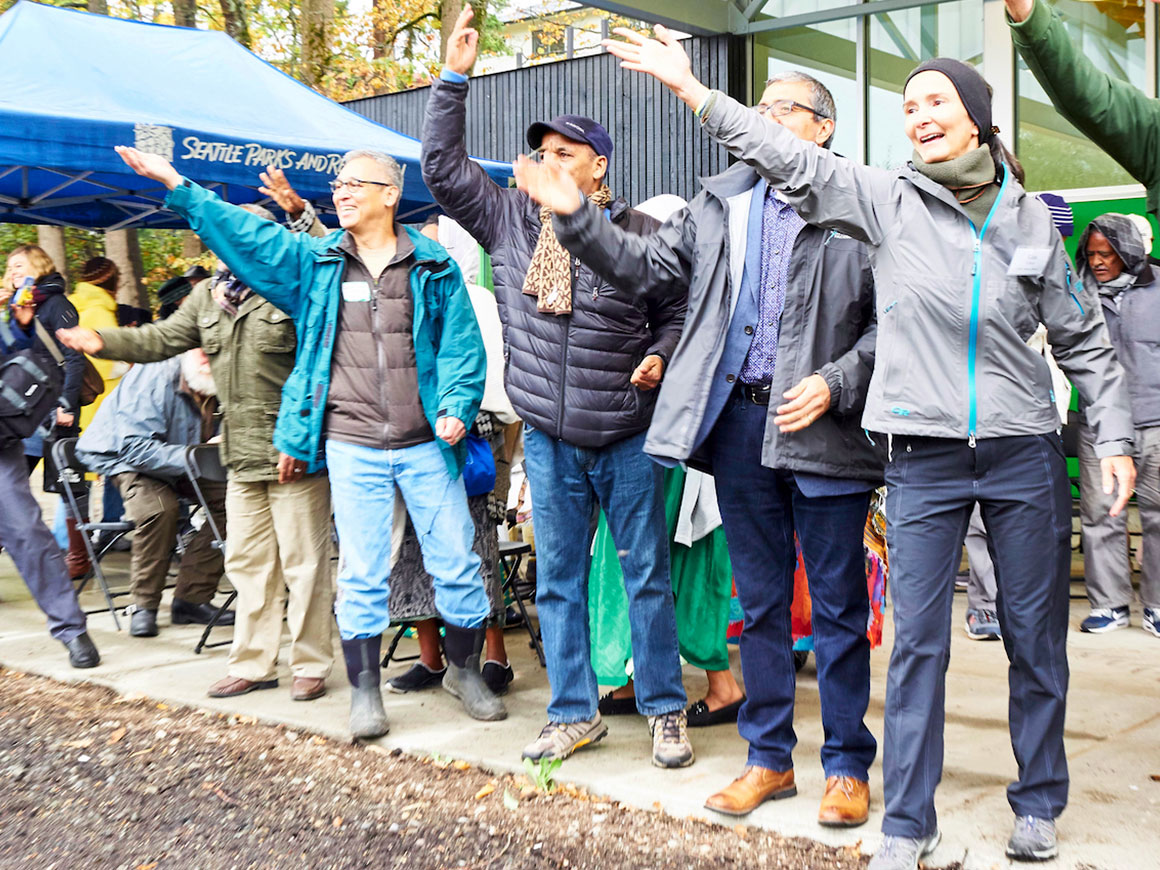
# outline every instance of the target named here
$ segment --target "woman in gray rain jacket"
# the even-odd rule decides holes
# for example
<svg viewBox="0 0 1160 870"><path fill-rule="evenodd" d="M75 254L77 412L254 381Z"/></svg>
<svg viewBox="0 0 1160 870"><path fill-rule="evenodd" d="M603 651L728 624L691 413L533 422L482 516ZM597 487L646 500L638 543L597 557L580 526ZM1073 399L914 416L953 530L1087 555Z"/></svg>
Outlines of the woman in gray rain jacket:
<svg viewBox="0 0 1160 870"><path fill-rule="evenodd" d="M609 44L627 68L655 75L696 111L706 132L779 188L806 222L838 230L866 243L875 277L878 328L875 365L862 424L891 439L887 507L895 629L885 708L884 770L886 839L870 865L873 870L911 870L939 841L933 794L942 772L945 676L949 655L954 577L972 508L979 502L999 574L998 613L1010 666L1010 731L1020 777L1007 791L1017 821L1006 851L1012 858L1041 859L1056 854L1055 820L1066 804L1068 778L1063 737L1068 670L1066 654L1071 515L1067 475L1047 363L1025 343L1042 321L1057 360L1087 404L1108 491L1118 477L1117 514L1129 498L1135 472L1129 457L1134 432L1122 370L1115 358L1096 296L1078 283L1046 206L1022 189L1019 163L1000 145L991 122L990 88L971 66L949 59L928 60L911 74L903 93L904 128L916 150L911 163L897 171L865 167L807 142L694 79L685 52L666 29L657 27L657 41L619 30L631 42ZM575 210L576 194L555 172L519 161L517 178L533 197L561 211Z"/></svg>

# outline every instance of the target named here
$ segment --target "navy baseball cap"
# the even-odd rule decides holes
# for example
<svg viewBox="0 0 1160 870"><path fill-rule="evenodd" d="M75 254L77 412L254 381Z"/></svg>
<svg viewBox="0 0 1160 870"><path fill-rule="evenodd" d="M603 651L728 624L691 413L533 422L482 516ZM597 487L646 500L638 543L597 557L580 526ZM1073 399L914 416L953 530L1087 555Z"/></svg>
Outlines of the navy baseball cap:
<svg viewBox="0 0 1160 870"><path fill-rule="evenodd" d="M536 122L529 127L526 134L527 142L532 149L539 149L545 135L549 132L556 132L568 139L589 145L597 154L610 160L613 149L612 141L606 129L599 123L587 117L576 115L561 115L549 122Z"/></svg>

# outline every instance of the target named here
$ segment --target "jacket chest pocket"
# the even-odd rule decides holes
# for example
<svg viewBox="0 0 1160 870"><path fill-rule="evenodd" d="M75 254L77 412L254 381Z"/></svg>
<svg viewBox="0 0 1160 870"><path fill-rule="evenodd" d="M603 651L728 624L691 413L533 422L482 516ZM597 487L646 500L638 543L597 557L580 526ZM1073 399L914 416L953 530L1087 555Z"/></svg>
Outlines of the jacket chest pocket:
<svg viewBox="0 0 1160 870"><path fill-rule="evenodd" d="M1039 327L1038 298L1039 288L1032 284L1025 283L1018 277L1007 276L990 281L990 312L996 312L1026 343Z"/></svg>
<svg viewBox="0 0 1160 870"><path fill-rule="evenodd" d="M216 310L202 312L198 318L198 326L200 334L202 350L211 358L220 352L223 345L222 334L222 310L215 306Z"/></svg>
<svg viewBox="0 0 1160 870"><path fill-rule="evenodd" d="M263 309L257 313L255 324L255 343L258 350L264 353L292 353L296 350L297 342L293 321L283 312L277 309Z"/></svg>

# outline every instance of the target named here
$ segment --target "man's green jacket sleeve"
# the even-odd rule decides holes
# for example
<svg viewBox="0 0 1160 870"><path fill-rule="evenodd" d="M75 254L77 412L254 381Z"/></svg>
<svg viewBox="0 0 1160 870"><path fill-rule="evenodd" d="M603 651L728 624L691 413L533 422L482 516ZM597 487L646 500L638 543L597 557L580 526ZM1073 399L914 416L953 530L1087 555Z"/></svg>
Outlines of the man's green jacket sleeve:
<svg viewBox="0 0 1160 870"><path fill-rule="evenodd" d="M1060 114L1109 154L1135 178L1149 188L1149 208L1156 209L1154 188L1160 185L1160 103L1129 83L1111 76L1099 69L1069 36L1061 19L1044 0L1037 0L1028 19L1010 25L1016 47Z"/></svg>

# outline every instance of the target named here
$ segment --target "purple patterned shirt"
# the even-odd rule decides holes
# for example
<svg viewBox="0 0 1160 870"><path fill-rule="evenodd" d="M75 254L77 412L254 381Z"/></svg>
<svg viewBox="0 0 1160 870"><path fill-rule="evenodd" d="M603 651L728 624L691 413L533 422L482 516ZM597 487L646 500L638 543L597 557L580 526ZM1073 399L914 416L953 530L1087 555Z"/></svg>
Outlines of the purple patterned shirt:
<svg viewBox="0 0 1160 870"><path fill-rule="evenodd" d="M795 241L805 222L788 203L776 198L774 189L766 184L761 233L761 277L758 319L749 351L739 374L741 383L767 385L771 382L776 362L780 318L785 303L790 257Z"/></svg>

